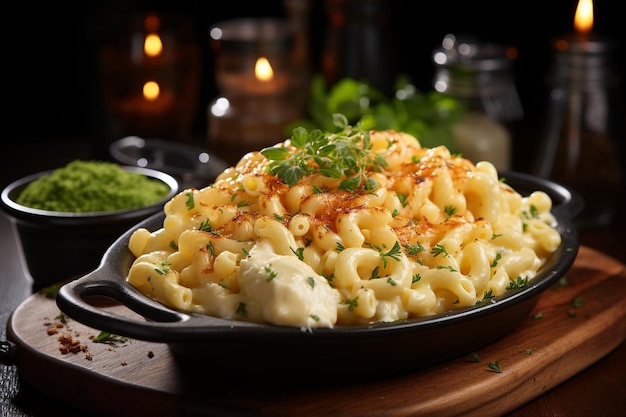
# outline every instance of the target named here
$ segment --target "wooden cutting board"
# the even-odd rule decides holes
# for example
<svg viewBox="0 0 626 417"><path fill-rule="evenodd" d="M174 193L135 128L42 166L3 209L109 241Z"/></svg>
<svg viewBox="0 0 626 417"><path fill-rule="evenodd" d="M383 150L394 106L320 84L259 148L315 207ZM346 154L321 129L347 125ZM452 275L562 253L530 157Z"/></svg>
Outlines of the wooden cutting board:
<svg viewBox="0 0 626 417"><path fill-rule="evenodd" d="M33 385L54 398L95 414L110 416L124 416L136 414L156 416L192 415L316 416L328 414L335 416L410 416L423 415L454 416L498 416L510 411L542 394L600 359L626 339L626 271L623 264L588 247L581 247L574 265L567 275L568 284L559 283L542 294L534 311L518 329L493 344L454 360L407 375L360 383L319 387L293 387L247 386L211 380L211 376L181 369L166 345L135 340L109 345L91 341L100 332L71 320L62 325L57 318L59 310L54 301L41 294L35 294L25 300L13 314L7 326L8 339L17 345L19 372ZM121 305L111 305L118 314L134 314ZM60 349L72 348L72 342L76 343L77 353L62 353ZM488 366L497 361L502 372L497 372ZM58 339L65 334L65 344Z"/></svg>

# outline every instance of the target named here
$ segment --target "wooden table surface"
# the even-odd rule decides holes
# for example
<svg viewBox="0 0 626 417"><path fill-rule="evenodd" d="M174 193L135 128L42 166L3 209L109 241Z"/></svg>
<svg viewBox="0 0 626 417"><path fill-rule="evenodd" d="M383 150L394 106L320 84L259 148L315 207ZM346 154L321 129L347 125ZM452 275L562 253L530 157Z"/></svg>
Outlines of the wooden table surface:
<svg viewBox="0 0 626 417"><path fill-rule="evenodd" d="M606 356L569 379L507 415L511 417L619 417L625 415L626 405L626 343L622 343ZM32 284L26 272L13 226L4 216L0 216L0 342L6 347L6 326L11 313L32 294ZM0 416L11 416L22 417L51 415L55 412L67 416L86 416L85 412L48 396L37 390L20 377L19 368L7 360L8 364L0 364ZM90 148L80 144L65 148L57 144L42 145L37 153L48 158L37 160L32 158L33 154L30 146L23 146L13 155L9 152L10 163L0 169L1 186L23 175L58 166L76 158L89 158L94 156ZM626 222L621 219L608 226L580 231L581 244L597 250L626 264Z"/></svg>

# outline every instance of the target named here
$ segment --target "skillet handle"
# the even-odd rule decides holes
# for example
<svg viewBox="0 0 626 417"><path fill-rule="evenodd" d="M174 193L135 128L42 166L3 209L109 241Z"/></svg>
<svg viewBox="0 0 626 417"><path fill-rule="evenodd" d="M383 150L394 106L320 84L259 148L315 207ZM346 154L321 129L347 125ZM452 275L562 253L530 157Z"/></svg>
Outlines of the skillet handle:
<svg viewBox="0 0 626 417"><path fill-rule="evenodd" d="M154 341L167 341L167 329L173 325L188 321L190 316L167 308L152 300L146 300L144 296L140 297L136 291L123 283L109 278L113 275L104 264L100 268L78 279L64 284L59 290L56 297L57 306L70 317L93 328L138 339ZM115 314L108 310L97 307L87 301L88 297L106 297L117 301L148 320Z"/></svg>

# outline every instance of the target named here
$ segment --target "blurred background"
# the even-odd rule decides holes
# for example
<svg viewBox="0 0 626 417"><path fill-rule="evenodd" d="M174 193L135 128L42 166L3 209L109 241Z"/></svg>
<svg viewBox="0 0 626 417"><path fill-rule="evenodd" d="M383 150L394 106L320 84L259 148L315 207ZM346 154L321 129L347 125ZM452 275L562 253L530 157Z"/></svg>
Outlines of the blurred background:
<svg viewBox="0 0 626 417"><path fill-rule="evenodd" d="M328 11L346 2L327 0L204 1L192 0L162 1L92 0L71 6L57 3L28 8L14 5L10 15L18 19L20 28L5 34L5 89L4 142L9 148L8 164L1 164L3 182L25 174L11 162L11 153L21 149L42 156L41 167L46 168L46 160L57 153L64 154L63 143L78 144L88 156L105 157L110 144L128 134L142 134L141 125L120 125L118 114L125 104L113 105L110 98L122 87L125 55L115 55L115 44L118 52L134 42L129 37L151 12L162 19L154 30L162 32L164 46L169 32L173 33L178 46L177 83L187 97L183 104L177 105L179 124L144 134L175 142L183 142L211 149L208 137L212 127L208 111L221 92L217 80L217 52L209 34L210 29L221 21L238 18L287 18L299 23L299 50L303 53L301 75L309 77L324 72L324 57L358 53L358 50L331 50L328 41L337 22ZM511 169L530 171L533 157L540 149L540 133L545 126L550 94L549 76L553 57L552 39L574 32L574 17L579 0L554 0L545 2L461 1L418 2L394 0L363 1L374 7L374 18L343 14L344 19L371 19L375 28L364 33L347 34L371 46L366 53L380 58L367 66L372 77L388 77L405 73L420 92L432 92L437 69L433 59L433 51L441 46L445 35L452 34L513 47L517 53L510 71L524 113L508 126L511 132ZM624 73L626 38L617 1L597 0L593 4L593 34L611 39L615 46L609 65L620 75ZM624 98L624 83L610 85L611 93Z"/></svg>

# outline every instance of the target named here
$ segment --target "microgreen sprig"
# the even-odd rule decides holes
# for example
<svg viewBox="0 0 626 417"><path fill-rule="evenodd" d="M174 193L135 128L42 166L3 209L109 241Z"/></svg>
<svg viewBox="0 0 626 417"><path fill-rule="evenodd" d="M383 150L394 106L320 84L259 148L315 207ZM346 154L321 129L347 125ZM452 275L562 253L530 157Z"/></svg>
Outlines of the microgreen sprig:
<svg viewBox="0 0 626 417"><path fill-rule="evenodd" d="M353 127L349 125L346 117L341 114L333 114L334 125L343 130L337 133L325 133L318 129L309 131L303 127L295 127L290 142L293 149L286 147L271 147L261 150L261 154L271 161L268 168L270 174L275 175L288 185L293 186L303 177L318 173L326 177L339 179L343 178L338 188L343 190L354 191L361 188L369 192L377 187L377 182L365 174L369 171L379 171L386 166L386 162L382 156L371 151L371 146L369 132L359 126Z"/></svg>

